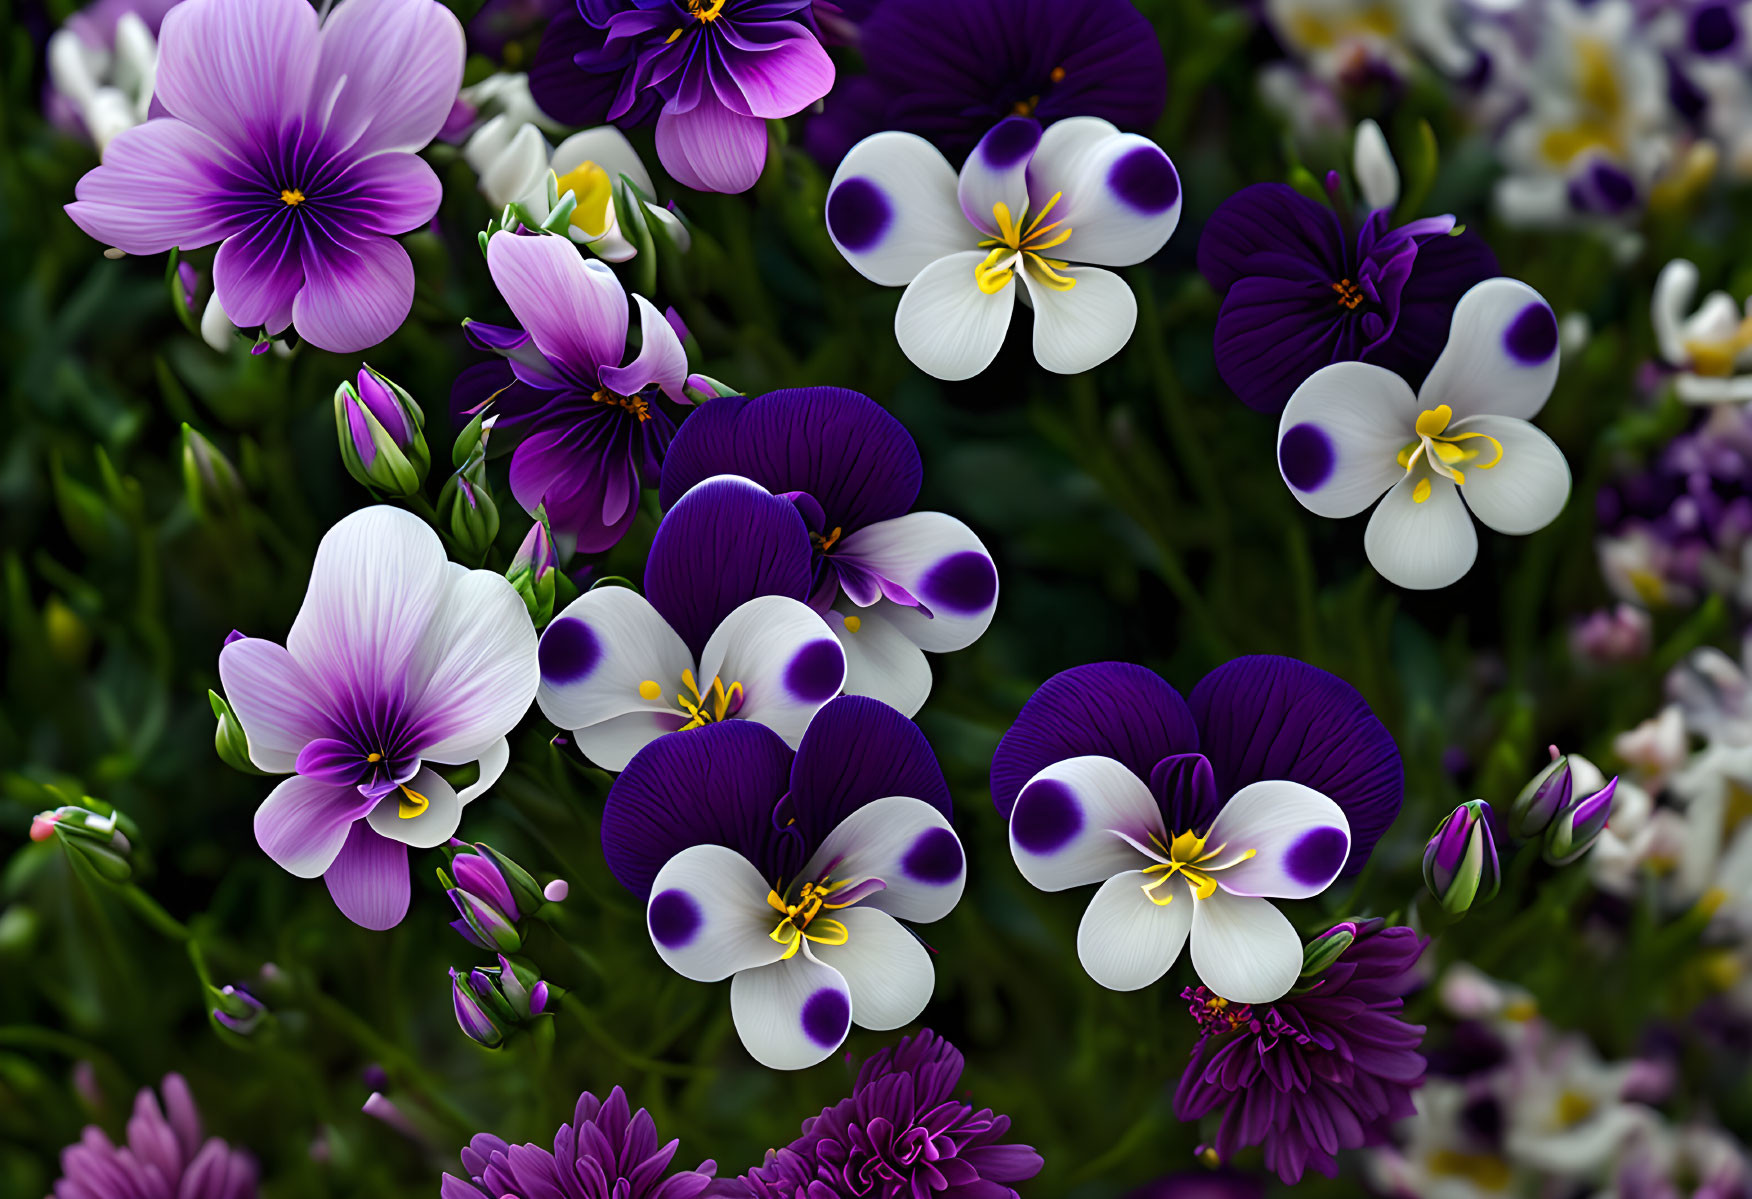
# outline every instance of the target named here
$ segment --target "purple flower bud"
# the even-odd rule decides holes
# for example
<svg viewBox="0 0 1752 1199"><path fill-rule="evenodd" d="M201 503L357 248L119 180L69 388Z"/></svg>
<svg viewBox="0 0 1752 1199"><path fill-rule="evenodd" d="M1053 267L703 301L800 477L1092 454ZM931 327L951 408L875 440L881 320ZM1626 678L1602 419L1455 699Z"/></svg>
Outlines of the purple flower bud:
<svg viewBox="0 0 1752 1199"><path fill-rule="evenodd" d="M266 1006L245 988L230 985L219 988L208 988L215 1004L211 1012L212 1018L233 1032L246 1037L253 1034L262 1023L267 1013Z"/></svg>
<svg viewBox="0 0 1752 1199"><path fill-rule="evenodd" d="M515 953L522 946L522 938L512 920L486 900L462 888L451 888L446 892L474 936L465 938L485 949Z"/></svg>
<svg viewBox="0 0 1752 1199"><path fill-rule="evenodd" d="M1604 787L1592 794L1576 800L1559 813L1546 832L1544 854L1547 861L1554 865L1564 865L1574 861L1587 851L1607 825L1618 780L1615 775Z"/></svg>
<svg viewBox="0 0 1752 1199"><path fill-rule="evenodd" d="M357 392L360 402L375 418L396 445L404 448L410 443L412 434L407 416L385 382L368 367L362 367L357 376Z"/></svg>
<svg viewBox="0 0 1752 1199"><path fill-rule="evenodd" d="M429 455L423 434L423 414L407 392L367 366L358 373L357 382L343 381L333 395L342 462L354 478L377 494L406 497L419 491L429 466Z"/></svg>
<svg viewBox="0 0 1752 1199"><path fill-rule="evenodd" d="M1477 902L1487 901L1495 895L1500 883L1500 869L1491 827L1491 808L1485 800L1472 800L1462 804L1444 819L1427 844L1423 859L1423 871L1426 885L1445 911L1453 915L1463 914Z"/></svg>
<svg viewBox="0 0 1752 1199"><path fill-rule="evenodd" d="M453 985L453 1006L459 1027L471 1039L488 1048L497 1048L504 1042L505 1032L493 1019L475 992L472 974L466 983L453 967L450 971Z"/></svg>
<svg viewBox="0 0 1752 1199"><path fill-rule="evenodd" d="M1509 831L1514 837L1531 839L1542 833L1571 801L1573 786L1572 770L1567 756L1558 755L1523 788L1511 806L1508 821Z"/></svg>

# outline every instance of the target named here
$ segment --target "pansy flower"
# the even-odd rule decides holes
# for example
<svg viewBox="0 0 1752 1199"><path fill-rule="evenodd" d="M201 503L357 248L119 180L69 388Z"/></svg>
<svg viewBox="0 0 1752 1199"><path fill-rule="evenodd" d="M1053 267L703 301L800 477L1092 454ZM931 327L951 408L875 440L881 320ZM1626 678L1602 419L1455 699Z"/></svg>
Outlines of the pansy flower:
<svg viewBox="0 0 1752 1199"><path fill-rule="evenodd" d="M675 424L658 403L658 396L686 404L687 357L672 326L644 296L632 295L640 316L641 344L636 358L624 364L629 323L628 294L607 264L585 259L566 237L498 232L487 243L490 275L523 328L507 328L470 320L465 326L470 342L505 359L468 368L452 387L452 408L466 414L487 411L498 415L495 440L509 432L515 440L509 477L513 496L532 516L543 507L556 534L574 539L578 552L599 552L616 544L635 518L642 485L653 485Z"/></svg>
<svg viewBox="0 0 1752 1199"><path fill-rule="evenodd" d="M846 692L875 697L911 716L924 704L933 680L925 654L963 649L983 634L996 611L998 576L987 548L963 522L942 513L912 511L924 473L915 443L902 424L869 397L843 388L814 387L777 391L758 398L722 397L699 408L681 427L664 462L660 496L667 509L701 481L718 474L741 475L796 506L808 538L789 553L807 552L811 576L804 599L823 616L846 649Z"/></svg>
<svg viewBox="0 0 1752 1199"><path fill-rule="evenodd" d="M1752 300L1742 308L1727 291L1711 291L1695 309L1688 312L1696 297L1701 275L1694 262L1675 258L1663 267L1656 281L1649 309L1662 360L1676 371L1675 392L1682 401L1695 404L1740 403L1752 399Z"/></svg>
<svg viewBox="0 0 1752 1199"><path fill-rule="evenodd" d="M616 585L593 588L567 606L543 632L540 647L542 682L537 701L549 719L570 730L581 751L604 770L621 771L641 748L663 735L730 719L763 723L794 749L817 711L840 691L846 675L846 654L821 616L794 597L808 581L810 547L795 507L746 480L728 477L706 480L686 494L662 520L652 542L646 570L646 596Z"/></svg>
<svg viewBox="0 0 1752 1199"><path fill-rule="evenodd" d="M537 642L526 606L502 575L451 564L431 527L407 511L380 505L353 513L328 530L318 549L307 593L284 647L264 639L236 636L220 652L219 671L226 695L247 737L250 760L262 771L288 775L257 809L254 825L258 843L282 868L302 878L323 877L342 914L366 928L387 929L403 919L409 900L408 849L441 846L455 834L463 806L490 787L510 760L506 736L526 712L538 686ZM479 762L479 780L459 790L427 764L457 765Z"/></svg>
<svg viewBox="0 0 1752 1199"><path fill-rule="evenodd" d="M896 315L895 334L905 355L930 375L949 380L967 379L985 370L1003 345L1019 289L1034 310L1033 348L1041 366L1068 375L1090 369L1116 354L1128 341L1136 322L1136 301L1124 279L1103 267L1135 265L1155 255L1178 225L1182 203L1180 180L1168 156L1152 142L1094 117L1069 117L1044 130L1034 119L1010 116L986 133L957 174L937 150L917 135L891 131L875 134L851 149L836 172L827 197L826 218L831 240L856 270L879 285L905 287Z"/></svg>
<svg viewBox="0 0 1752 1199"><path fill-rule="evenodd" d="M834 80L834 66L808 24L810 0L576 0L549 24L530 74L531 91L544 112L571 125L638 124L655 117L656 150L665 169L681 184L701 191L740 192L754 185L765 164L768 146L767 120L792 116L826 95Z"/></svg>
<svg viewBox="0 0 1752 1199"><path fill-rule="evenodd" d="M1160 116L1167 93L1166 67L1154 28L1129 0L1080 0L1075 5L1042 0L962 0L950 6L935 0L879 0L855 28L865 74L841 79L805 128L804 146L827 165L836 165L855 142L880 131L895 130L921 135L954 159L966 155L995 122L1012 115L1032 116L1046 124L1074 116L1096 116L1127 129L1149 128Z"/></svg>
<svg viewBox="0 0 1752 1199"><path fill-rule="evenodd" d="M153 105L167 114L120 133L106 147L103 164L80 180L67 214L91 236L134 255L221 244L214 262L215 297L234 324L278 334L290 326L312 344L341 353L363 349L387 338L409 314L414 291L414 266L394 236L421 227L434 217L442 194L438 177L416 154L440 131L460 90L464 52L463 31L455 16L435 0L342 0L322 22L306 0L185 0L164 17Z"/></svg>
<svg viewBox="0 0 1752 1199"><path fill-rule="evenodd" d="M1494 255L1474 233L1455 234L1453 216L1428 217L1394 229L1389 207L1373 208L1354 229L1331 208L1277 182L1246 186L1223 202L1207 222L1198 247L1199 270L1222 298L1213 345L1219 375L1248 407L1279 413L1295 388L1318 369L1336 361L1368 360L1398 372L1416 385L1432 367L1456 302L1471 286L1498 273Z"/></svg>
<svg viewBox="0 0 1752 1199"><path fill-rule="evenodd" d="M1438 589L1454 583L1470 569L1478 552L1472 515L1502 534L1529 534L1549 524L1562 511L1570 492L1570 471L1559 447L1528 421L1545 405L1559 370L1557 323L1551 309L1535 290L1516 280L1498 277L1473 287L1456 306L1447 345L1417 392L1401 375L1371 363L1347 362L1324 367L1299 386L1282 413L1278 439L1279 470L1299 503L1319 515L1338 518L1356 515L1378 500L1364 536L1369 563L1388 581L1411 589Z"/></svg>
<svg viewBox="0 0 1752 1199"><path fill-rule="evenodd" d="M1236 659L1203 678L1188 701L1155 673L1135 665L1104 663L1074 668L1051 678L1031 697L998 747L992 766L993 801L1008 822L1012 853L1025 878L1045 891L1102 883L1085 912L1078 934L1078 956L1093 980L1114 990L1135 990L1160 979L1188 943L1194 969L1205 986L1235 1003L1266 1003L1287 993L1302 969L1302 941L1289 921L1270 901L1318 895L1344 871L1358 871L1402 803L1403 774L1395 742L1354 689L1334 676L1293 659L1258 656Z"/></svg>
<svg viewBox="0 0 1752 1199"><path fill-rule="evenodd" d="M717 722L688 735L662 738L640 751L610 790L602 818L603 853L615 878L647 903L648 929L658 953L676 972L703 983L731 978L731 1012L743 1044L755 1059L774 1069L800 1069L824 1060L843 1043L852 1022L877 1031L901 1027L922 1012L935 987L930 952L904 924L938 921L954 908L966 883L963 849L949 822L950 796L934 755L918 728L891 708L864 697L839 697L821 709L794 752L772 731L749 721Z"/></svg>

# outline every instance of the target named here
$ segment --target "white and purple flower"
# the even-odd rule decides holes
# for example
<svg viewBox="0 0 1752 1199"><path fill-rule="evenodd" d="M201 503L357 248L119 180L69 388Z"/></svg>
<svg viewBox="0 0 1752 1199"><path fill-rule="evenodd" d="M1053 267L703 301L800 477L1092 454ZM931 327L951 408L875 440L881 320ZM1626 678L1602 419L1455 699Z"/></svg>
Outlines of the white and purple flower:
<svg viewBox="0 0 1752 1199"><path fill-rule="evenodd" d="M772 731L748 722L714 723L689 736L662 739L640 752L612 787L603 814L602 841L609 868L623 885L646 901L648 929L659 955L681 975L706 983L731 978L731 1008L742 1043L756 1060L774 1069L800 1069L824 1060L842 1044L852 1023L878 1030L897 1028L916 1018L934 993L931 953L904 924L941 920L959 901L965 882L965 857L951 825L949 792L930 747L916 727L894 710L864 697L840 697L822 708L793 753Z"/></svg>
<svg viewBox="0 0 1752 1199"><path fill-rule="evenodd" d="M1742 403L1752 399L1752 299L1743 308L1727 291L1711 291L1693 311L1701 275L1694 262L1674 258L1661 269L1651 298L1650 314L1662 360L1675 371L1675 392L1682 401L1693 404Z"/></svg>
<svg viewBox="0 0 1752 1199"><path fill-rule="evenodd" d="M721 397L696 410L682 425L664 460L660 496L667 508L677 505L690 488L715 475L740 475L794 505L803 526L787 558L802 554L810 564L808 588L793 595L822 615L845 648L847 693L872 696L912 717L928 697L933 677L925 654L958 651L981 637L992 620L998 597L998 573L986 546L962 521L943 513L912 511L924 474L916 444L902 424L868 396L838 387L779 390L757 398Z"/></svg>
<svg viewBox="0 0 1752 1199"><path fill-rule="evenodd" d="M1471 568L1478 551L1471 515L1501 533L1523 535L1545 527L1562 511L1571 490L1570 470L1559 447L1529 422L1547 402L1559 371L1558 324L1549 306L1532 288L1516 280L1496 277L1473 286L1456 305L1447 344L1416 394L1400 375L1371 363L1343 362L1323 367L1298 386L1282 413L1278 438L1279 470L1297 500L1315 514L1340 519L1361 513L1379 499L1364 536L1368 560L1385 579L1408 589L1438 589L1456 582Z"/></svg>
<svg viewBox="0 0 1752 1199"><path fill-rule="evenodd" d="M1234 1003L1267 1003L1289 992L1304 965L1301 937L1270 899L1302 899L1322 893L1343 871L1358 871L1401 805L1403 773L1394 741L1358 694L1339 678L1292 659L1261 656L1234 660L1201 680L1189 703L1157 675L1141 667L1109 662L1074 668L1050 679L1026 704L993 757L993 800L1008 822L1012 854L1027 881L1049 892L1100 882L1078 929L1078 956L1092 979L1113 990L1136 990L1161 978L1188 944L1194 969L1205 986Z"/></svg>
<svg viewBox="0 0 1752 1199"><path fill-rule="evenodd" d="M847 668L847 655L822 617L790 594L808 574L808 549L795 508L747 480L726 476L699 483L666 515L653 540L646 571L647 596L617 585L594 588L572 602L544 631L540 645L541 683L537 702L549 719L570 731L583 754L605 770L621 771L643 747L662 735L727 720L755 721L773 730L794 749L818 710L841 691Z"/></svg>
<svg viewBox="0 0 1752 1199"><path fill-rule="evenodd" d="M852 148L835 172L826 203L827 231L853 268L880 285L905 287L894 326L900 348L919 368L940 379L958 380L976 376L993 361L1004 341L1021 284L1035 313L1033 348L1040 366L1068 375L1091 369L1123 349L1136 325L1137 303L1125 281L1106 267L1134 265L1153 257L1177 227L1182 205L1180 179L1169 157L1146 137L1122 132L1101 118L1083 116L1058 121L1045 130L1031 117L1006 117L985 134L957 175L939 151L917 135L895 131L877 133Z"/></svg>
<svg viewBox="0 0 1752 1199"><path fill-rule="evenodd" d="M507 735L523 716L538 689L537 642L526 606L501 575L448 562L436 533L411 513L381 505L356 512L333 526L319 547L305 599L284 645L235 635L220 654L219 669L227 697L248 738L250 761L264 772L287 775L255 813L255 834L263 850L283 868L302 878L323 877L342 914L363 927L386 930L401 921L409 903L408 848L433 848L452 838L464 806L492 786L509 761ZM480 764L478 780L458 790L430 765Z"/></svg>

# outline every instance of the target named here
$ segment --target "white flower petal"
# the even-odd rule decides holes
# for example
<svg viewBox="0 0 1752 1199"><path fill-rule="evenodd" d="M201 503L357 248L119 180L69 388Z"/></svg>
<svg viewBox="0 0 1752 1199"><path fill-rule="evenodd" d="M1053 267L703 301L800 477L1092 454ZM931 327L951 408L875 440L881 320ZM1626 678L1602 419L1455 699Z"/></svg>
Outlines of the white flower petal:
<svg viewBox="0 0 1752 1199"><path fill-rule="evenodd" d="M1558 323L1548 303L1532 288L1517 280L1499 277L1476 284L1456 304L1447 343L1419 392L1418 404L1423 411L1446 403L1455 419L1484 414L1531 418L1546 404L1559 370Z"/></svg>
<svg viewBox="0 0 1752 1199"><path fill-rule="evenodd" d="M663 735L677 732L688 719L679 712L635 711L571 731L573 740L584 757L601 769L613 772L623 771L640 750Z"/></svg>
<svg viewBox="0 0 1752 1199"><path fill-rule="evenodd" d="M892 1030L908 1024L921 1013L933 994L935 979L930 953L917 939L891 916L866 904L827 914L845 924L849 938L843 946L811 943L810 950L821 962L837 970L845 980L851 997L852 1019L858 1026L874 1030Z"/></svg>
<svg viewBox="0 0 1752 1199"><path fill-rule="evenodd" d="M1094 368L1123 349L1136 327L1137 305L1129 286L1116 274L1099 268L1070 266L1056 272L1075 280L1075 286L1063 291L1049 287L1036 278L1033 269L1021 272L1034 308L1033 352L1041 367L1059 374L1076 374Z"/></svg>
<svg viewBox="0 0 1752 1199"><path fill-rule="evenodd" d="M500 738L478 759L479 773L476 781L463 788L458 794L459 803L466 805L485 793L503 774L509 763L510 750L507 738Z"/></svg>
<svg viewBox="0 0 1752 1199"><path fill-rule="evenodd" d="M898 344L907 357L923 371L943 380L959 380L974 377L988 366L1001 348L1011 319L1015 288L1013 282L988 295L976 283L975 272L986 256L985 251L975 250L946 255L922 268L906 288L896 312L895 331Z"/></svg>
<svg viewBox="0 0 1752 1199"><path fill-rule="evenodd" d="M521 721L535 695L540 679L537 661L537 639L526 604L504 577L496 573L453 566L437 612L423 634L409 670L410 693L422 696L415 708L436 740L421 749L424 759L450 764L477 760Z"/></svg>
<svg viewBox="0 0 1752 1199"><path fill-rule="evenodd" d="M1393 156L1379 125L1372 119L1365 118L1356 128L1353 149L1353 173L1366 205L1372 209L1390 209L1397 203L1400 189L1400 179Z"/></svg>
<svg viewBox="0 0 1752 1199"><path fill-rule="evenodd" d="M743 702L735 717L766 725L795 749L818 709L840 692L846 673L845 652L822 617L802 602L783 596L762 596L744 603L730 613L709 638L702 651L698 679L703 688L716 677L726 689L739 682L743 690Z"/></svg>
<svg viewBox="0 0 1752 1199"><path fill-rule="evenodd" d="M631 143L619 129L611 124L578 132L560 143L553 152L551 168L557 176L563 177L587 162L592 162L603 169L612 183L625 174L648 198L656 196L656 190L649 174Z"/></svg>
<svg viewBox="0 0 1752 1199"><path fill-rule="evenodd" d="M1088 975L1101 986L1118 991L1138 990L1160 979L1177 958L1192 926L1195 901L1183 880L1176 878L1164 883L1155 894L1171 900L1159 905L1142 889L1155 879L1139 870L1127 870L1108 879L1092 898L1079 925L1077 941L1078 957Z"/></svg>
<svg viewBox="0 0 1752 1199"><path fill-rule="evenodd" d="M425 798L428 804L412 816L402 817L403 789L393 791L373 807L367 817L373 830L390 839L420 849L434 848L450 840L459 826L463 802L450 784L428 767L423 767L404 785L405 789Z"/></svg>
<svg viewBox="0 0 1752 1199"><path fill-rule="evenodd" d="M1148 859L1118 834L1144 845L1167 840L1161 812L1147 784L1119 761L1089 754L1056 762L1037 773L1021 791L1010 814L1009 838L1012 854L1022 875L1038 889L1055 891L1099 881L1149 864Z"/></svg>
<svg viewBox="0 0 1752 1199"><path fill-rule="evenodd" d="M1045 252L1052 257L1105 266L1125 266L1145 261L1155 255L1177 227L1183 204L1179 177L1167 154L1142 135L1122 133L1102 118L1083 116L1063 119L1048 127L1027 170L1031 220L1059 195L1044 222L1062 221L1072 231L1068 241Z"/></svg>
<svg viewBox="0 0 1752 1199"><path fill-rule="evenodd" d="M960 171L957 190L960 207L967 220L989 235L1001 233L995 213L995 205L1005 204L1011 223L1022 222L1028 205L1027 173L1030 160L1043 136L1038 122L1028 117L1012 116L1005 118L992 127L969 154Z"/></svg>
<svg viewBox="0 0 1752 1199"><path fill-rule="evenodd" d="M956 194L957 182L954 170L934 146L914 134L888 130L866 138L851 149L835 172L826 203L826 221L831 240L854 268L875 283L899 287L912 281L926 266L947 255L971 248L980 237L961 214Z"/></svg>
<svg viewBox="0 0 1752 1199"><path fill-rule="evenodd" d="M881 610L888 622L923 650L948 653L974 643L990 625L998 598L998 577L989 552L972 530L954 517L934 512L915 512L873 523L846 536L840 544L838 556L901 588L922 606L913 608L901 601Z"/></svg>
<svg viewBox="0 0 1752 1199"><path fill-rule="evenodd" d="M1406 476L1390 490L1373 512L1365 533L1365 549L1370 562L1384 579L1401 587L1423 590L1440 589L1458 581L1471 567L1477 555L1477 533L1453 482L1440 476L1431 477L1421 472ZM1416 483L1427 478L1432 489L1422 504L1413 499Z"/></svg>
<svg viewBox="0 0 1752 1199"><path fill-rule="evenodd" d="M801 953L791 958L736 974L731 987L732 1017L743 1044L754 1060L774 1070L804 1069L824 1060L844 1042L850 1024L852 1006L848 985L838 971Z"/></svg>
<svg viewBox="0 0 1752 1199"><path fill-rule="evenodd" d="M560 727L576 730L633 712L674 712L674 694L681 685L682 674L696 665L683 640L644 597L629 588L602 585L578 597L553 619L541 636L539 652L541 679L536 701L544 715Z"/></svg>
<svg viewBox="0 0 1752 1199"><path fill-rule="evenodd" d="M1244 786L1222 807L1207 836L1207 851L1223 847L1212 862L1234 862L1239 854L1252 849L1254 856L1211 874L1222 889L1236 894L1286 898L1306 898L1323 892L1335 879L1348 858L1351 840L1348 819L1332 799L1302 784L1285 780L1264 780Z"/></svg>
<svg viewBox="0 0 1752 1199"><path fill-rule="evenodd" d="M1303 961L1303 944L1289 920L1267 899L1232 895L1220 889L1205 900L1194 900L1190 945L1191 961L1202 983L1218 995L1235 1003L1267 1003L1286 995L1299 977Z"/></svg>
<svg viewBox="0 0 1752 1199"><path fill-rule="evenodd" d="M1525 421L1510 417L1480 416L1452 425L1452 432L1479 432L1496 439L1502 447L1502 458L1489 468L1480 468L1476 461L1464 471L1466 481L1460 488L1462 497L1478 520L1498 532L1517 535L1531 533L1551 523L1562 512L1571 491L1571 473L1562 452L1549 436ZM1494 450L1486 448L1478 461L1489 461ZM1460 444L1474 447L1485 443L1474 440Z"/></svg>
<svg viewBox="0 0 1752 1199"><path fill-rule="evenodd" d="M829 833L798 877L813 881L825 876L854 885L866 879L881 879L886 886L858 903L914 923L931 923L946 916L961 898L966 879L965 853L948 820L936 808L917 798L890 795L857 808Z"/></svg>
<svg viewBox="0 0 1752 1199"><path fill-rule="evenodd" d="M684 849L671 858L656 875L647 904L647 926L658 954L673 970L694 981L713 982L778 960L786 947L770 936L783 916L764 902L771 886L742 855L722 845L704 844Z"/></svg>
<svg viewBox="0 0 1752 1199"><path fill-rule="evenodd" d="M876 698L910 718L916 714L928 697L933 683L931 668L923 652L885 616L897 606L884 599L867 609L859 609L842 598L838 607L826 614L826 619L844 649L846 660L845 694Z"/></svg>
<svg viewBox="0 0 1752 1199"><path fill-rule="evenodd" d="M1406 474L1396 459L1400 450L1415 437L1417 401L1408 384L1398 374L1370 363L1344 362L1322 367L1302 383L1290 397L1280 419L1277 454L1280 473L1300 504L1322 517L1343 518L1359 514Z"/></svg>
<svg viewBox="0 0 1752 1199"><path fill-rule="evenodd" d="M1687 312L1700 282L1700 272L1694 263L1684 259L1673 259L1663 267L1657 279L1651 296L1650 315L1662 358L1671 366L1679 367L1688 363L1690 355L1684 344L1687 336Z"/></svg>

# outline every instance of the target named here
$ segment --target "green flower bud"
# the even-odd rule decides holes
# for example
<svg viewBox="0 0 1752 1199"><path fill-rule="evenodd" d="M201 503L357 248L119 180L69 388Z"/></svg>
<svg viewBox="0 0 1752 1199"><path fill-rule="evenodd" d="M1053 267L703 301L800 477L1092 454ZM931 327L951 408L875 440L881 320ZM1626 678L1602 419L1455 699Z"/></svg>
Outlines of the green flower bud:
<svg viewBox="0 0 1752 1199"><path fill-rule="evenodd" d="M431 463L423 432L423 412L405 390L368 366L359 371L357 382L343 381L336 390L334 398L338 438L344 466L355 479L381 497L403 497L419 492Z"/></svg>

